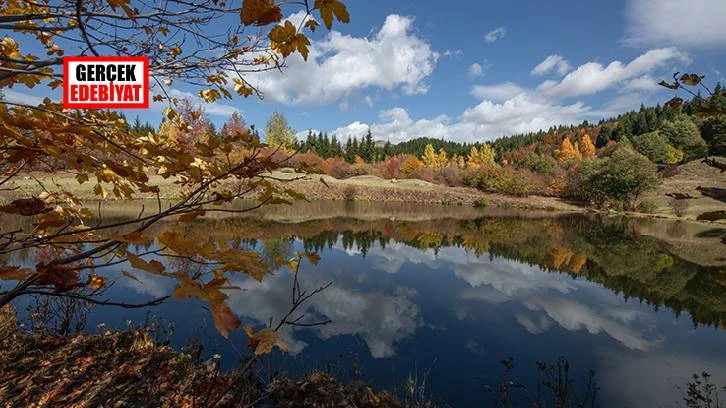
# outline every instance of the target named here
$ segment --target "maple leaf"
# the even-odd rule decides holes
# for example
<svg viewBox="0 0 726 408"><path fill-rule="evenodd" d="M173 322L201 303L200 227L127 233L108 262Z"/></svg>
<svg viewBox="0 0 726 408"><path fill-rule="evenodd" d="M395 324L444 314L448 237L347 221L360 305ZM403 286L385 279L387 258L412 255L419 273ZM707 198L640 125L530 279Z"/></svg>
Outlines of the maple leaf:
<svg viewBox="0 0 726 408"><path fill-rule="evenodd" d="M139 231L135 231L130 233L118 236L115 236L112 238L121 242L130 243L136 245L144 245L150 243L153 239Z"/></svg>
<svg viewBox="0 0 726 408"><path fill-rule="evenodd" d="M226 304L222 302L218 302L211 305L211 311L213 318L215 327L223 337L228 338L229 336L229 330L235 330L240 327L241 323L240 319L236 316Z"/></svg>
<svg viewBox="0 0 726 408"><path fill-rule="evenodd" d="M247 343L247 347L253 350L255 355L263 355L271 352L274 346L278 347L282 350L288 352L289 348L287 343L278 332L270 328L266 328L253 334ZM246 330L247 334L251 333Z"/></svg>
<svg viewBox="0 0 726 408"><path fill-rule="evenodd" d="M244 0L240 14L241 22L246 26L250 25L265 26L272 23L281 21L283 17L280 7L274 4L273 0Z"/></svg>
<svg viewBox="0 0 726 408"><path fill-rule="evenodd" d="M696 74L683 74L680 79L680 81L690 86L695 86L699 84L704 77Z"/></svg>
<svg viewBox="0 0 726 408"><path fill-rule="evenodd" d="M273 48L280 52L285 58L297 50L303 57L306 61L309 53L308 47L310 44L309 39L303 34L297 32L297 28L288 20L284 25L278 25L272 29L268 35L273 44Z"/></svg>
<svg viewBox="0 0 726 408"><path fill-rule="evenodd" d="M39 263L36 267L36 271L39 276L38 280L35 283L40 286L47 285L54 286L55 292L66 292L79 287L83 287L84 283L79 280L79 272L72 267L63 265Z"/></svg>
<svg viewBox="0 0 726 408"><path fill-rule="evenodd" d="M328 29L332 29L333 19L333 15L339 21L346 23L350 23L350 16L345 5L338 0L315 0L314 4L314 8L319 10L322 19L325 25Z"/></svg>
<svg viewBox="0 0 726 408"><path fill-rule="evenodd" d="M150 273L157 274L161 274L165 269L164 265L160 262L156 260L146 261L135 255L130 253L125 255L133 268L145 271Z"/></svg>

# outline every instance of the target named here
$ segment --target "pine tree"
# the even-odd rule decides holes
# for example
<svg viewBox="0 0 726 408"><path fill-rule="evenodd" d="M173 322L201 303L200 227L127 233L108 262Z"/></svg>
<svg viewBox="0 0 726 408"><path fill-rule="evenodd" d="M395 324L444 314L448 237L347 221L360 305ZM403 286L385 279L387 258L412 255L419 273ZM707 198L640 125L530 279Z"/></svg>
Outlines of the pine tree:
<svg viewBox="0 0 726 408"><path fill-rule="evenodd" d="M355 152L353 148L352 139L348 138L346 142L345 149L345 160L349 163L353 163L355 159Z"/></svg>

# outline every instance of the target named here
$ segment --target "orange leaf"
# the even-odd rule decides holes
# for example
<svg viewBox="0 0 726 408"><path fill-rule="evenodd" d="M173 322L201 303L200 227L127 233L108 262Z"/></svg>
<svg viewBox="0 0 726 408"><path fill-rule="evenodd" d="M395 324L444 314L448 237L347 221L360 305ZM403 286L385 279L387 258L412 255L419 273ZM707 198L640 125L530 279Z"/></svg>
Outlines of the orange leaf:
<svg viewBox="0 0 726 408"><path fill-rule="evenodd" d="M278 332L270 328L266 328L254 334L248 341L247 346L252 349L255 355L263 355L271 352L274 346L278 346L281 350L288 351L289 349L287 342L282 338Z"/></svg>
<svg viewBox="0 0 726 408"><path fill-rule="evenodd" d="M244 0L243 3L240 15L241 20L244 25L250 25L254 24L260 26L265 26L272 23L281 21L283 17L280 7L274 4L273 0Z"/></svg>
<svg viewBox="0 0 726 408"><path fill-rule="evenodd" d="M239 319L224 302L212 303L211 312L214 320L215 328L227 339L229 335L229 330L235 330L241 325L241 321Z"/></svg>
<svg viewBox="0 0 726 408"><path fill-rule="evenodd" d="M21 268L17 266L2 266L0 269L0 280L23 280L33 272L29 268Z"/></svg>
<svg viewBox="0 0 726 408"><path fill-rule="evenodd" d="M165 269L164 265L160 261L152 260L148 262L135 255L131 254L126 254L127 258L129 262L133 268L156 274L162 273Z"/></svg>
<svg viewBox="0 0 726 408"><path fill-rule="evenodd" d="M97 290L101 289L105 287L106 287L106 279L100 276L93 274L88 276L88 284L92 289Z"/></svg>

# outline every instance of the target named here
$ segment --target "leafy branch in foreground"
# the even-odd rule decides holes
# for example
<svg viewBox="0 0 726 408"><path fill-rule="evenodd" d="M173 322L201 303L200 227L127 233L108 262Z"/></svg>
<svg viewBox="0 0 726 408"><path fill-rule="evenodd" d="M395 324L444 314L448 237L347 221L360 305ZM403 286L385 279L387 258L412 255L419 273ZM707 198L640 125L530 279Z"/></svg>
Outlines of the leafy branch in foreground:
<svg viewBox="0 0 726 408"><path fill-rule="evenodd" d="M46 185L36 179L43 192L33 197L12 197L0 209L10 221L0 226L0 281L14 281L18 284L0 293L0 307L28 293L52 293L56 296L78 296L69 292L81 288L103 289L109 285L107 271L128 266L146 273L177 279L178 283L172 295L178 298L196 297L208 302L217 328L225 336L241 324L226 304L226 291L238 289L229 283L230 274L243 273L260 280L269 272L256 252L223 240L200 239L185 231L165 231L163 221L172 219L182 224L216 213L232 214L249 211L263 205L305 199L300 193L276 186L265 176L292 155L259 142L251 130L244 127L217 137L178 138L193 128L202 111L190 111L171 93L174 82L197 89L199 97L206 102L232 98L233 92L241 96L262 95L246 79L255 72L285 68L285 59L296 53L307 59L309 40L304 32L313 32L317 25L312 16L318 14L329 30L335 20L346 23L350 19L345 5L337 0L322 0L278 4L270 0L243 0L239 6L220 1L74 0L20 1L0 2L0 27L27 40L21 42L6 34L0 41L0 89L46 86L51 91L61 86L62 55L144 55L149 57L153 100L169 104L164 113L167 129L176 130L159 134L135 132L118 112L65 109L48 97L37 105L0 99L0 191L14 191L13 183L27 171L70 170L78 184L93 183L93 191L101 200L111 196L122 200L143 195L157 198L156 211L142 211L134 220L106 221L60 184ZM157 178L172 179L179 189L179 198L163 207L158 186L154 184ZM298 28L283 20L283 9L292 6L306 15ZM24 254L42 249L51 255L34 264L20 260ZM168 260L186 258L193 267L172 271ZM256 198L257 203L243 207L235 204L242 197ZM221 19L239 19L241 24L218 24ZM131 307L138 306L107 300L95 302ZM35 55L32 50L41 49L47 55ZM128 272L122 271L125 278L137 279Z"/></svg>

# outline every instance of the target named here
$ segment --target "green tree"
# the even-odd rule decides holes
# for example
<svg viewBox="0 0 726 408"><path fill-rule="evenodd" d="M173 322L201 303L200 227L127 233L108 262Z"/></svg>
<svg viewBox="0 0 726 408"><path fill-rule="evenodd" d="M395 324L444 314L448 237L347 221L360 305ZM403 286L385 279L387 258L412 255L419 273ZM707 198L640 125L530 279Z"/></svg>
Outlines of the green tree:
<svg viewBox="0 0 726 408"><path fill-rule="evenodd" d="M635 150L647 157L652 163L667 164L678 164L683 158L683 152L676 148L670 144L668 138L658 131L654 131L633 137L631 141Z"/></svg>
<svg viewBox="0 0 726 408"><path fill-rule="evenodd" d="M702 137L698 127L689 116L680 115L671 120L664 121L660 129L660 133L663 134L674 147L683 151L685 161L693 160L707 155L708 149L705 141Z"/></svg>
<svg viewBox="0 0 726 408"><path fill-rule="evenodd" d="M268 120L265 129L265 140L266 144L276 147L281 147L285 149L293 149L296 145L297 142L294 131L289 125L285 116L280 113L275 111Z"/></svg>
<svg viewBox="0 0 726 408"><path fill-rule="evenodd" d="M608 202L630 209L635 198L642 193L656 187L659 182L654 164L648 158L626 145L621 145L616 148L610 157L600 160L585 160L579 172L581 196L586 200L595 202L599 207Z"/></svg>

